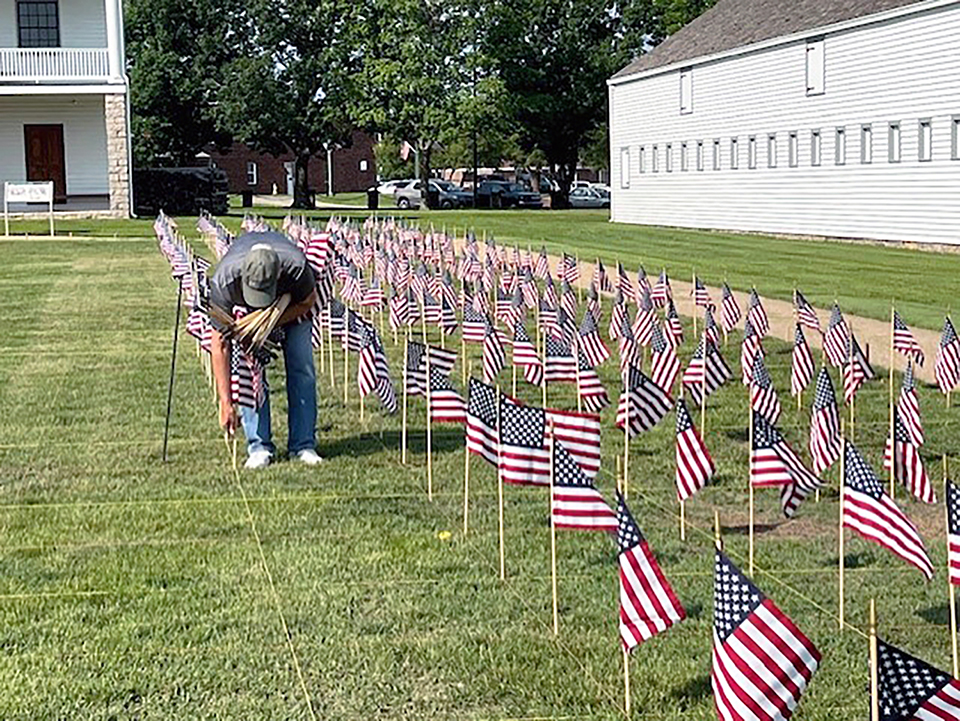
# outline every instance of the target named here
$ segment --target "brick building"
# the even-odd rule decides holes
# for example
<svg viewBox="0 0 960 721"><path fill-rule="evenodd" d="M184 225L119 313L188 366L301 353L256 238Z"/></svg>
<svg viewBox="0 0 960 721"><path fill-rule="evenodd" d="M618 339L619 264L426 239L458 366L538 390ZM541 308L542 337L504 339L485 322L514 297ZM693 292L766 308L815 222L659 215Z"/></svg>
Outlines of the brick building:
<svg viewBox="0 0 960 721"><path fill-rule="evenodd" d="M293 153L279 156L258 152L241 143L234 143L228 150L220 151L215 148L207 148L213 163L224 170L228 177L228 188L230 193L249 191L259 194L270 194L274 192L292 195L293 187ZM350 146L334 150L332 154L333 174L333 189L335 193L362 191L376 184L376 173L374 153L374 138L361 131L353 131ZM308 169L309 187L318 194L327 194L327 159L325 151L312 156Z"/></svg>

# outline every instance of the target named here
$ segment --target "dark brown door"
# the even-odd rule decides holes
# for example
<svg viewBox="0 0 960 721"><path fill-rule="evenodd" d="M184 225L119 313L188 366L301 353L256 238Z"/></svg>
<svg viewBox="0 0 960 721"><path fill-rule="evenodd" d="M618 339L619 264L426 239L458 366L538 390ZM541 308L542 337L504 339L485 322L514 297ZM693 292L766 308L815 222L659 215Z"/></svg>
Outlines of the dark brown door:
<svg viewBox="0 0 960 721"><path fill-rule="evenodd" d="M64 154L63 125L24 125L26 160L26 175L28 181L54 181L55 202L61 203L66 201L65 159Z"/></svg>

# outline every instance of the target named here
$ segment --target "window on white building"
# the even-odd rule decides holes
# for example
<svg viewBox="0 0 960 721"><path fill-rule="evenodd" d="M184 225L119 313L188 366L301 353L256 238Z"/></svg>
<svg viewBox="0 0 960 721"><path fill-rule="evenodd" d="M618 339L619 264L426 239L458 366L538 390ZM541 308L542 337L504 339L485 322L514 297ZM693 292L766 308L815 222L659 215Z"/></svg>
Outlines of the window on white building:
<svg viewBox="0 0 960 721"><path fill-rule="evenodd" d="M697 171L704 171L704 144L702 140L697 141L696 155Z"/></svg>
<svg viewBox="0 0 960 721"><path fill-rule="evenodd" d="M659 158L658 147L655 143L651 149L651 160L652 172L657 173L659 170Z"/></svg>
<svg viewBox="0 0 960 721"><path fill-rule="evenodd" d="M621 188L626 189L630 187L630 151L629 147L622 147L620 153L620 182Z"/></svg>
<svg viewBox="0 0 960 721"><path fill-rule="evenodd" d="M929 118L919 120L919 138L918 157L921 162L926 162L932 160L932 122Z"/></svg>
<svg viewBox="0 0 960 721"><path fill-rule="evenodd" d="M806 47L806 95L815 95L824 94L825 88L824 38L819 38L808 41Z"/></svg>
<svg viewBox="0 0 960 721"><path fill-rule="evenodd" d="M665 146L665 168L666 172L673 172L673 163L672 144L668 142Z"/></svg>
<svg viewBox="0 0 960 721"><path fill-rule="evenodd" d="M777 168L777 140L775 132L768 135L767 152L768 168Z"/></svg>
<svg viewBox="0 0 960 721"><path fill-rule="evenodd" d="M899 122L891 122L888 126L888 161L891 163L897 163L901 162L901 126Z"/></svg>
<svg viewBox="0 0 960 721"><path fill-rule="evenodd" d="M687 142L682 142L680 152L680 164L681 172L686 172L689 168L688 150L688 146Z"/></svg>
<svg viewBox="0 0 960 721"><path fill-rule="evenodd" d="M680 114L688 114L693 112L692 81L692 68L688 68L680 71Z"/></svg>
<svg viewBox="0 0 960 721"><path fill-rule="evenodd" d="M822 137L820 129L815 129L811 131L811 166L816 167L821 165L822 153Z"/></svg>
<svg viewBox="0 0 960 721"><path fill-rule="evenodd" d="M960 115L954 115L951 119L951 158L954 160L960 160Z"/></svg>
<svg viewBox="0 0 960 721"><path fill-rule="evenodd" d="M18 35L18 43L20 48L43 48L60 47L58 4L57 0L20 0L16 3L17 11Z"/></svg>
<svg viewBox="0 0 960 721"><path fill-rule="evenodd" d="M835 136L835 164L839 166L845 165L846 159L846 139L845 128L841 127L836 129Z"/></svg>
<svg viewBox="0 0 960 721"><path fill-rule="evenodd" d="M254 186L258 184L258 167L256 162L248 161L246 165L246 177L247 185Z"/></svg>
<svg viewBox="0 0 960 721"><path fill-rule="evenodd" d="M861 125L861 164L871 164L872 162L873 151L872 140L872 126L868 124Z"/></svg>
<svg viewBox="0 0 960 721"><path fill-rule="evenodd" d="M757 165L757 144L755 136L748 136L748 169L756 169Z"/></svg>
<svg viewBox="0 0 960 721"><path fill-rule="evenodd" d="M638 161L638 167L641 174L646 172L645 163L646 150L645 147L641 145L639 148Z"/></svg>
<svg viewBox="0 0 960 721"><path fill-rule="evenodd" d="M737 170L739 166L739 155L738 138L735 137L730 139L730 166L732 170Z"/></svg>
<svg viewBox="0 0 960 721"><path fill-rule="evenodd" d="M712 155L713 159L713 170L718 172L721 168L721 143L720 139L715 139L713 142L713 151Z"/></svg>
<svg viewBox="0 0 960 721"><path fill-rule="evenodd" d="M791 131L788 136L788 161L790 167L798 167L798 156L799 152L798 143L798 133L795 131Z"/></svg>

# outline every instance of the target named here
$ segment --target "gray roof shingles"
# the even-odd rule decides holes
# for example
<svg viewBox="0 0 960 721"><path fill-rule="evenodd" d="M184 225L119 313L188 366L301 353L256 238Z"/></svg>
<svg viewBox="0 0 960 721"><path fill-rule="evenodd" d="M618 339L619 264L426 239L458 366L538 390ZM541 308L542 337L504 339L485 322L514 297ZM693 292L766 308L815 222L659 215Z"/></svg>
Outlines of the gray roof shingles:
<svg viewBox="0 0 960 721"><path fill-rule="evenodd" d="M682 28L651 51L637 58L612 77L616 78L721 52L787 35L803 32L917 3L922 0L719 0L716 5Z"/></svg>

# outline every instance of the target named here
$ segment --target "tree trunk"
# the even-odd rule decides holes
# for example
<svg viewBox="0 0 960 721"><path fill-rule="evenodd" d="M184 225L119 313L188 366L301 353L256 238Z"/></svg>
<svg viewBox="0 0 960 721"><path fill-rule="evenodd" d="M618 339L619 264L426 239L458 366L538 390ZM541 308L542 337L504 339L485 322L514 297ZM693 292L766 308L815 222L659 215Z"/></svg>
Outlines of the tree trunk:
<svg viewBox="0 0 960 721"><path fill-rule="evenodd" d="M311 194L309 186L309 177L308 170L311 153L297 153L295 158L294 175L294 192L292 208L301 209L311 209L315 208L313 195Z"/></svg>

